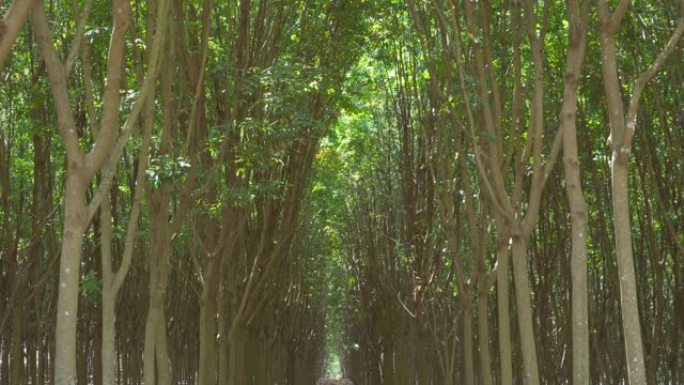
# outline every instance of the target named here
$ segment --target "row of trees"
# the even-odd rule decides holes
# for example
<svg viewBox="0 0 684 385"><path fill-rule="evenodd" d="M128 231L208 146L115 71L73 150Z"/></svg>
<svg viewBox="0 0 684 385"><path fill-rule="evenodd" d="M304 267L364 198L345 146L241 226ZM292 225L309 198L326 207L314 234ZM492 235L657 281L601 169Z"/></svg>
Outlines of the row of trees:
<svg viewBox="0 0 684 385"><path fill-rule="evenodd" d="M682 83L683 8L674 2L584 1L547 2L525 1L409 1L394 5L383 19L384 28L375 29L376 49L369 54L372 61L356 67L367 80L368 93L357 102L357 112L339 123L338 153L347 160L346 200L335 226L342 235L347 277L338 283L346 292L343 337L336 345L343 354L345 370L356 384L590 384L659 384L684 382L682 339L684 320L682 189L684 185Z"/></svg>
<svg viewBox="0 0 684 385"><path fill-rule="evenodd" d="M0 77L0 384L313 384L333 352L341 357L343 372L358 385L431 384L634 384L684 383L684 272L684 109L681 37L684 33L683 8L673 2L488 0L242 0L234 2L175 0L52 3L32 0L0 4Z"/></svg>
<svg viewBox="0 0 684 385"><path fill-rule="evenodd" d="M175 383L226 384L269 383L312 384L320 373L324 357L323 303L309 270L323 263L307 246L315 232L297 226L318 144L340 108L346 71L354 62L362 40L367 4L363 1L314 1L244 0L233 2L166 0L131 2L127 0L54 2L18 0L0 6L5 15L0 32L2 75L0 118L0 305L2 320L0 328L0 384L170 384Z"/></svg>

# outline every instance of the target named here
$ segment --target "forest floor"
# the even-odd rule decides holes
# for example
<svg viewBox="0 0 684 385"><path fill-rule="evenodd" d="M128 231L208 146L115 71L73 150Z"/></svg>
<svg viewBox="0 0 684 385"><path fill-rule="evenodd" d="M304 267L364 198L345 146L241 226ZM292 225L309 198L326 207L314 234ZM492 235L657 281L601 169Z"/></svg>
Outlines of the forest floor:
<svg viewBox="0 0 684 385"><path fill-rule="evenodd" d="M348 379L335 379L325 378L321 378L317 381L317 385L353 385L353 382Z"/></svg>

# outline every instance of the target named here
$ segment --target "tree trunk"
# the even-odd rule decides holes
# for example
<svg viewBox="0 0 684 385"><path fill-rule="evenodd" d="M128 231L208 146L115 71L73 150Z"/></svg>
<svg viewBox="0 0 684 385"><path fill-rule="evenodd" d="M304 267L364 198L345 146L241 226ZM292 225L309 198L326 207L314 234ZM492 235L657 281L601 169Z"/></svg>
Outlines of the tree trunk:
<svg viewBox="0 0 684 385"><path fill-rule="evenodd" d="M570 209L571 227L571 252L570 271L571 275L572 359L572 384L590 384L589 320L588 315L587 254L587 239L588 209L583 195L578 154L576 128L577 94L586 43L586 30L588 11L580 9L578 0L566 2L570 26L563 99L560 116L561 129L563 133L563 150L566 185L566 193Z"/></svg>
<svg viewBox="0 0 684 385"><path fill-rule="evenodd" d="M525 241L514 235L512 242L512 258L516 303L522 355L524 376L526 385L538 385L540 384L533 319L530 298L530 292Z"/></svg>
<svg viewBox="0 0 684 385"><path fill-rule="evenodd" d="M81 247L86 228L85 184L78 170L68 172L65 192L64 227L62 241L59 276L59 285L57 307L54 366L55 370L54 385L75 385L77 380L76 363L76 343L79 281L81 260Z"/></svg>
<svg viewBox="0 0 684 385"><path fill-rule="evenodd" d="M162 239L153 239L152 253L150 263L150 301L145 330L144 359L144 383L155 385L171 385L171 370L166 339L166 328L165 303L167 284L170 267L170 240L164 236L165 230L161 234L157 234L154 238L162 237ZM165 214L163 211L157 214L156 221L166 221ZM153 244L161 241L167 244ZM154 226L157 231L160 227Z"/></svg>
<svg viewBox="0 0 684 385"><path fill-rule="evenodd" d="M227 313L227 305L224 300L227 296L225 293L225 288L222 288L222 293L219 297L221 300L219 304L218 315L218 330L219 336L218 343L219 347L218 358L218 381L219 385L227 385L229 376L229 361L230 363L229 350L230 352L227 336L229 325L227 325L228 314Z"/></svg>
<svg viewBox="0 0 684 385"><path fill-rule="evenodd" d="M628 195L628 172L626 156L621 160L619 154L614 153L611 166L612 186L612 203L614 218L614 225L618 263L618 270L620 286L620 300L623 322L623 330L625 342L625 348L630 385L646 384L646 377L637 297L638 293L633 258L631 231L631 225Z"/></svg>
<svg viewBox="0 0 684 385"><path fill-rule="evenodd" d="M509 277L509 251L505 240L499 235L497 235L497 269L496 273L497 279L497 303L498 325L498 335L500 362L500 384L513 384L512 353L510 328ZM496 226L500 229L503 226Z"/></svg>
<svg viewBox="0 0 684 385"><path fill-rule="evenodd" d="M221 266L220 260L216 255L212 255L207 263L206 274L206 279L203 285L202 291L200 308L199 341L199 385L215 385L217 378L217 365L216 361L217 355L216 345L217 325L217 300L219 293L219 282Z"/></svg>
<svg viewBox="0 0 684 385"><path fill-rule="evenodd" d="M472 320L473 316L471 308L472 304L468 295L461 302L463 309L463 340L465 376L465 385L475 385L474 374L473 340Z"/></svg>
<svg viewBox="0 0 684 385"><path fill-rule="evenodd" d="M24 367L23 360L24 362L24 342L22 338L23 320L22 307L15 305L13 311L13 320L10 344L11 350L10 354L11 358L10 367L10 384L20 384L22 371ZM17 275L15 278L20 276Z"/></svg>
<svg viewBox="0 0 684 385"><path fill-rule="evenodd" d="M391 339L386 339L383 344L384 348L382 365L383 385L394 385L394 351L393 344Z"/></svg>
<svg viewBox="0 0 684 385"><path fill-rule="evenodd" d="M611 129L612 158L610 167L611 175L612 208L614 217L614 226L620 290L620 298L628 379L629 385L646 385L646 377L642 343L640 322L638 311L636 278L634 268L628 195L628 157L624 150L625 121L624 110L617 71L616 47L614 35L604 26L601 35L600 43L603 71L603 76Z"/></svg>
<svg viewBox="0 0 684 385"><path fill-rule="evenodd" d="M488 295L489 285L483 280L481 284L483 285L480 291L477 302L478 308L478 338L479 346L480 368L480 380L482 385L495 385L492 377L491 356L489 342L490 338L488 316Z"/></svg>
<svg viewBox="0 0 684 385"><path fill-rule="evenodd" d="M101 350L102 376L102 381L103 385L116 385L116 365L115 342L116 333L115 324L115 298L111 298L109 293L105 293L103 289L102 308L102 346Z"/></svg>

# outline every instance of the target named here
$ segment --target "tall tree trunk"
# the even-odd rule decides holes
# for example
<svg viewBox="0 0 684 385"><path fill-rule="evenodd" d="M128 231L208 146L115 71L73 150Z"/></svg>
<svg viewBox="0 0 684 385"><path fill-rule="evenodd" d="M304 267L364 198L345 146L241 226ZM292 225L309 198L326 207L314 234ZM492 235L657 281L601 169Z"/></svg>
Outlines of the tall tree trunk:
<svg viewBox="0 0 684 385"><path fill-rule="evenodd" d="M490 286L483 278L477 303L478 309L478 337L479 347L480 369L480 380L482 385L494 385L492 374L490 346L490 341L488 311L488 293Z"/></svg>
<svg viewBox="0 0 684 385"><path fill-rule="evenodd" d="M463 309L463 336L464 340L463 344L464 354L465 380L465 385L475 385L474 366L473 343L473 335L472 320L473 316L472 309L472 302L468 295L461 302Z"/></svg>
<svg viewBox="0 0 684 385"><path fill-rule="evenodd" d="M102 291L102 336L101 351L102 379L103 385L112 385L116 384L116 365L115 342L116 331L115 312L115 298L111 297L113 293Z"/></svg>
<svg viewBox="0 0 684 385"><path fill-rule="evenodd" d="M610 10L606 0L597 0L600 31L600 50L602 62L602 71L610 128L611 156L611 201L614 218L614 228L620 290L620 298L628 379L630 385L646 385L646 374L638 304L638 291L634 266L629 199L629 156L632 150L632 141L637 122L637 113L641 94L647 84L657 73L684 33L684 18L682 18L666 46L653 63L635 81L626 115L621 91L622 87L618 75L616 37L623 19L631 4L630 0L621 0L614 11Z"/></svg>
<svg viewBox="0 0 684 385"><path fill-rule="evenodd" d="M633 259L628 189L628 164L617 159L621 156L614 153L611 164L612 194L612 203L614 219L614 227L618 260L618 270L620 286L620 300L623 322L623 329L629 381L630 385L646 384L646 377L637 297L638 293Z"/></svg>
<svg viewBox="0 0 684 385"><path fill-rule="evenodd" d="M393 342L390 338L383 341L383 359L382 363L383 385L395 385L394 376L394 351Z"/></svg>
<svg viewBox="0 0 684 385"><path fill-rule="evenodd" d="M149 291L150 295L149 306L145 329L144 355L144 383L155 385L171 385L171 371L166 340L166 328L165 305L170 269L171 243L171 238L168 234L169 230L168 220L169 186L162 186L160 190L155 190L150 197L150 201L153 231L149 265L150 273Z"/></svg>
<svg viewBox="0 0 684 385"><path fill-rule="evenodd" d="M87 216L85 201L86 184L77 169L67 173L67 178L65 194L64 227L62 242L59 275L59 284L55 335L54 380L54 385L74 385L76 381L76 343L79 281L81 260L81 247L87 226L86 216Z"/></svg>
<svg viewBox="0 0 684 385"><path fill-rule="evenodd" d="M497 294L498 334L499 353L500 365L500 384L513 384L513 369L511 340L510 323L509 264L510 251L507 245L507 242L502 235L498 232L497 237L497 268L496 272ZM497 222L497 231L499 232L503 224Z"/></svg>
<svg viewBox="0 0 684 385"><path fill-rule="evenodd" d="M520 237L514 235L512 239L512 258L513 272L517 313L523 364L524 376L526 385L537 385L540 383L536 347L536 342L534 334L534 324L532 316L532 310L530 298L529 276L527 262L527 248L525 242Z"/></svg>
<svg viewBox="0 0 684 385"><path fill-rule="evenodd" d="M586 43L586 30L588 15L588 0L585 1L581 10L578 0L568 0L566 4L570 29L565 71L563 102L560 115L560 121L563 138L564 167L566 183L566 192L571 214L571 256L570 267L571 273L572 361L572 384L590 384L589 320L588 315L587 254L587 237L588 209L583 195L578 154L576 131L577 94Z"/></svg>
<svg viewBox="0 0 684 385"><path fill-rule="evenodd" d="M218 342L218 381L219 385L225 385L228 383L229 369L229 363L230 359L229 354L229 342L227 338L227 334L230 327L227 322L229 318L227 301L225 299L229 296L227 296L225 287L221 287L221 295L219 295L220 301L218 305L218 331L219 335Z"/></svg>
<svg viewBox="0 0 684 385"><path fill-rule="evenodd" d="M215 385L217 378L217 352L216 348L217 322L216 318L219 292L221 261L217 255L211 255L207 263L206 272L206 277L202 289L200 308L199 353L199 385Z"/></svg>
<svg viewBox="0 0 684 385"><path fill-rule="evenodd" d="M20 304L15 304L13 312L13 320L10 344L10 357L12 358L10 364L10 374L9 378L11 384L20 384L24 367L24 342L22 336L24 319L22 306L17 306Z"/></svg>
<svg viewBox="0 0 684 385"><path fill-rule="evenodd" d="M144 124L142 143L138 161L131 211L127 226L123 252L119 268L114 272L112 265L112 226L110 209L111 205L109 193L105 194L100 211L101 217L101 262L103 278L102 293L102 338L101 347L102 385L114 385L116 380L116 358L115 351L116 329L116 317L115 310L117 297L130 268L138 227L138 221L140 213L145 182L145 173L147 169L149 146L150 146L153 122L147 119ZM107 173L107 166L102 170Z"/></svg>

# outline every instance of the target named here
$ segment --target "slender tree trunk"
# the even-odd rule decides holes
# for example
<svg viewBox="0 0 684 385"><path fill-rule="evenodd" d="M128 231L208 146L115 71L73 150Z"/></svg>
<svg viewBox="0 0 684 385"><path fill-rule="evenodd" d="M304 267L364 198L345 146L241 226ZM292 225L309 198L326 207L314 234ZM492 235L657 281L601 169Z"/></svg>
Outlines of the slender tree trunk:
<svg viewBox="0 0 684 385"><path fill-rule="evenodd" d="M570 269L571 274L572 360L572 384L590 384L589 322L587 272L587 238L588 210L583 194L580 174L576 130L577 93L586 44L586 28L588 16L587 3L582 10L577 0L569 0L566 4L570 27L564 84L563 104L561 108L560 121L563 138L564 167L566 183L566 192L571 214L571 254Z"/></svg>
<svg viewBox="0 0 684 385"><path fill-rule="evenodd" d="M497 268L496 272L497 280L497 303L498 325L498 334L500 365L500 384L513 384L513 372L510 324L509 263L509 251L504 238L497 234ZM503 225L496 225L499 230Z"/></svg>
<svg viewBox="0 0 684 385"><path fill-rule="evenodd" d="M621 98L617 69L615 37L604 28L601 37L601 52L604 83L608 105L611 129L612 155L610 168L611 172L611 201L614 219L614 226L619 278L622 321L629 385L646 385L646 377L639 315L638 314L637 289L633 258L628 190L628 154L622 153L625 127L624 108Z"/></svg>
<svg viewBox="0 0 684 385"><path fill-rule="evenodd" d="M383 370L383 385L394 385L394 352L393 343L390 339L386 339L383 344L384 345L382 366Z"/></svg>
<svg viewBox="0 0 684 385"><path fill-rule="evenodd" d="M101 311L102 323L101 363L102 365L102 377L103 385L115 385L115 345L116 327L115 314L116 294L111 287L112 273L111 269L112 249L112 240L111 207L110 194L107 192L100 209L101 253L102 279L103 283L101 291L102 313Z"/></svg>
<svg viewBox="0 0 684 385"><path fill-rule="evenodd" d="M111 298L109 293L105 294L103 291L102 310L102 355L102 379L103 385L112 385L116 384L116 365L115 342L116 331L115 326L115 298ZM105 298L106 294L109 298Z"/></svg>
<svg viewBox="0 0 684 385"><path fill-rule="evenodd" d="M646 375L638 303L638 293L633 254L629 200L629 157L632 150L631 146L637 123L637 113L641 94L647 84L658 72L667 58L674 50L677 43L684 33L684 17L680 21L665 47L647 70L640 74L633 86L632 93L626 115L621 90L622 86L618 76L616 39L622 20L631 4L629 0L621 0L613 12L605 0L597 0L600 31L600 48L603 80L606 98L610 128L611 154L611 200L614 219L614 227L620 290L620 298L628 379L630 385L646 385Z"/></svg>
<svg viewBox="0 0 684 385"><path fill-rule="evenodd" d="M526 385L537 385L540 383L534 331L534 325L532 315L532 309L530 299L530 292L525 241L519 237L514 236L512 242L512 260L516 302L520 339L522 354L524 376Z"/></svg>
<svg viewBox="0 0 684 385"><path fill-rule="evenodd" d="M216 317L217 311L217 298L219 294L219 287L220 269L221 265L219 257L213 254L207 264L206 273L206 279L203 285L201 299L200 309L199 342L200 346L199 361L199 385L212 385L216 384L217 376L217 362L216 364L217 353L216 349L217 321Z"/></svg>
<svg viewBox="0 0 684 385"><path fill-rule="evenodd" d="M464 340L463 344L464 354L465 380L466 385L475 385L474 372L473 338L472 318L473 318L471 299L467 296L461 303L463 307L463 336Z"/></svg>
<svg viewBox="0 0 684 385"><path fill-rule="evenodd" d="M619 160L619 155L614 153L611 164L612 188L612 201L614 220L614 227L618 260L618 270L620 286L620 300L622 312L625 347L630 385L646 384L646 378L640 322L638 311L636 276L634 268L633 258L628 190L628 170L626 157L624 162Z"/></svg>
<svg viewBox="0 0 684 385"><path fill-rule="evenodd" d="M480 380L482 385L493 385L494 383L492 376L491 357L489 341L490 340L488 314L488 293L489 285L483 280L477 303L478 309L478 335L479 347L480 369Z"/></svg>
<svg viewBox="0 0 684 385"><path fill-rule="evenodd" d="M21 382L22 372L24 368L24 342L22 336L23 327L24 319L23 321L22 307L15 304L13 311L13 320L10 344L11 350L10 355L12 359L10 363L10 384L20 384ZM20 278L18 274L15 278Z"/></svg>
<svg viewBox="0 0 684 385"><path fill-rule="evenodd" d="M0 385L8 385L10 376L9 354L10 354L9 349L3 349L2 354L2 362L0 368ZM3 337L3 344L5 344L8 338Z"/></svg>
<svg viewBox="0 0 684 385"><path fill-rule="evenodd" d="M148 149L150 145L152 131L151 122L148 118L145 123L135 182L135 191L132 198L132 206L125 237L123 253L119 268L114 272L112 265L112 234L110 193L106 193L101 206L101 262L103 279L102 292L102 313L101 364L102 370L101 379L103 385L114 385L116 380L116 357L115 353L116 327L116 317L115 310L117 297L130 268L137 230L142 198L145 182L145 172L147 168ZM106 166L103 172L107 172Z"/></svg>
<svg viewBox="0 0 684 385"><path fill-rule="evenodd" d="M222 293L219 297L220 299L218 313L218 328L219 336L218 343L219 347L218 358L218 385L227 385L229 373L228 373L230 357L229 356L229 345L227 337L227 333L229 329L229 325L226 324L229 317L227 310L228 306L225 302L224 298L226 298L225 288L222 288Z"/></svg>
<svg viewBox="0 0 684 385"><path fill-rule="evenodd" d="M168 278L170 267L171 240L166 235L167 230L166 209L156 210L153 220L153 229L156 233L153 237L150 261L150 281L149 285L150 299L145 329L144 358L144 383L156 385L171 385L171 370L167 347L166 332L165 302ZM168 201L162 197L157 197L157 199Z"/></svg>
<svg viewBox="0 0 684 385"><path fill-rule="evenodd" d="M55 372L54 385L75 385L77 380L76 363L76 343L79 281L81 260L81 247L86 228L85 183L77 169L67 173L67 178L65 194L64 227L61 251L55 337Z"/></svg>
<svg viewBox="0 0 684 385"><path fill-rule="evenodd" d="M587 231L588 213L587 206L582 193L577 154L576 140L574 130L566 127L567 130L564 135L570 135L574 138L567 138L565 150L566 190L570 207L572 232L571 239L571 262L572 292L571 296L572 304L572 330L573 384L589 384L589 334L587 268ZM568 147L573 147L573 143L567 142L574 142L574 151Z"/></svg>
<svg viewBox="0 0 684 385"><path fill-rule="evenodd" d="M158 319L157 331L157 340L155 352L156 354L156 361L158 373L157 380L158 380L157 385L171 385L172 379L172 374L171 359L168 352L168 342L166 326L166 313L162 305L161 311Z"/></svg>
<svg viewBox="0 0 684 385"><path fill-rule="evenodd" d="M246 373L245 352L245 348L247 340L246 334L244 330L239 330L229 342L230 352L230 357L231 365L229 371L229 380L228 385L238 385L247 383ZM296 376L295 369L292 374L292 381L295 382Z"/></svg>

